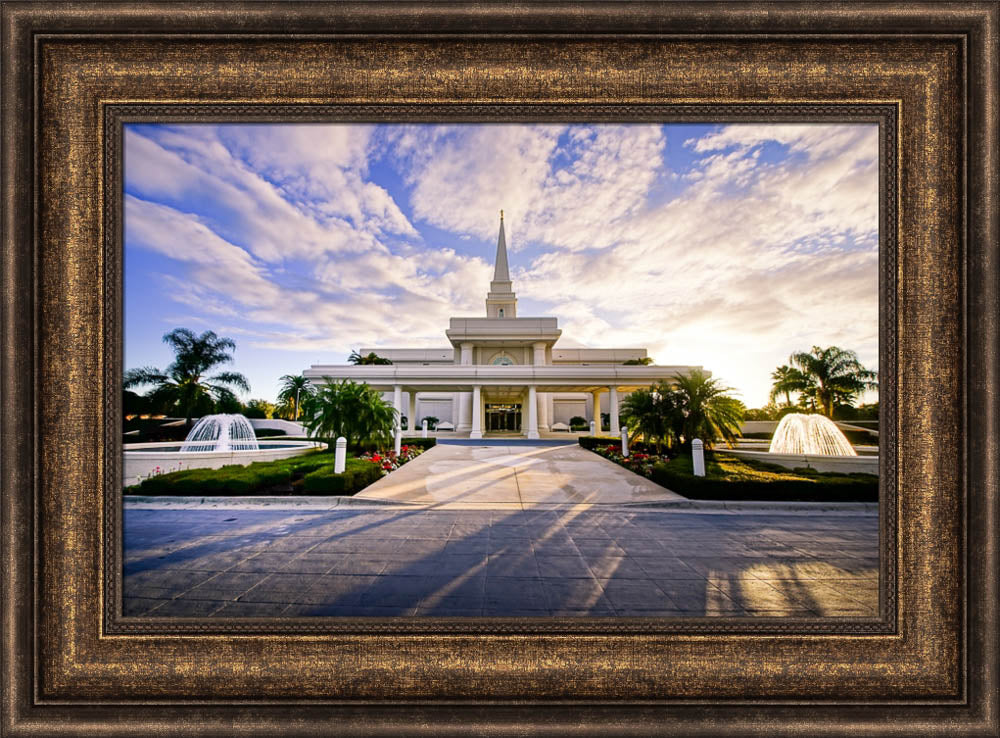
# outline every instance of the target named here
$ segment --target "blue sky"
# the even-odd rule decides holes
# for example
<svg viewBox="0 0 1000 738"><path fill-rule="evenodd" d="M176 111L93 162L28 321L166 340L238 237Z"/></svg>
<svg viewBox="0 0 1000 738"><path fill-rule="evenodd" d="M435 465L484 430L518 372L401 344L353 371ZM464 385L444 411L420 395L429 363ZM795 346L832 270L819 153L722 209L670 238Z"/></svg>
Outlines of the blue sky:
<svg viewBox="0 0 1000 738"><path fill-rule="evenodd" d="M495 251L499 209L504 209L511 268L521 316L550 315L560 318L561 346L646 347L658 364L700 364L731 386L750 407L766 403L771 371L794 351L833 344L856 350L866 366L877 368L877 130L875 125L275 125L130 125L125 131L125 367L166 366L172 357L161 336L176 327L214 331L237 341L234 368L249 377L251 396L274 400L282 374L296 374L316 363L341 363L357 347L445 346L448 317L482 315Z"/></svg>

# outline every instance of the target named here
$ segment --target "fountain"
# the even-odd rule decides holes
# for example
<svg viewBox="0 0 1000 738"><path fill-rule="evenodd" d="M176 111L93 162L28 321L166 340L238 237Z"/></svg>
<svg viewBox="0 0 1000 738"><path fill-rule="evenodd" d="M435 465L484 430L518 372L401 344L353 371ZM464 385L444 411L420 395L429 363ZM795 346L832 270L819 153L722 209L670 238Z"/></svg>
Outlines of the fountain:
<svg viewBox="0 0 1000 738"><path fill-rule="evenodd" d="M773 435L769 450L773 454L795 454L833 456L857 456L856 451L838 427L829 419L823 415L793 413L782 418Z"/></svg>
<svg viewBox="0 0 1000 738"><path fill-rule="evenodd" d="M215 414L201 418L188 434L180 450L181 453L223 451L258 451L259 447L254 430L247 418L240 414Z"/></svg>
<svg viewBox="0 0 1000 738"><path fill-rule="evenodd" d="M794 413L784 416L774 429L770 442L752 439L741 440L736 448L724 449L725 453L791 469L808 468L821 472L850 474L859 473L878 475L879 471L878 447L860 446L856 449L834 422L822 415Z"/></svg>
<svg viewBox="0 0 1000 738"><path fill-rule="evenodd" d="M247 465L257 461L272 461L299 455L326 446L322 443L306 440L286 440L282 439L258 441L252 424L245 416L237 414L217 414L204 417L197 421L183 442L161 442L124 444L123 485L128 486L136 484L149 476L176 471L201 468L218 468L231 464Z"/></svg>

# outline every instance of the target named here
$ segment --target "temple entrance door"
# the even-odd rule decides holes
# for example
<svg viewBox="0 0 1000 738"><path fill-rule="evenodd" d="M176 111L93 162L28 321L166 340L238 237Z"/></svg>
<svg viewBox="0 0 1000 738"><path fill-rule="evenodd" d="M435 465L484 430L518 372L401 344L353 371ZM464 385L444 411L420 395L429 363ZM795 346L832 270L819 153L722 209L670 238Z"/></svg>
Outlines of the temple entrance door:
<svg viewBox="0 0 1000 738"><path fill-rule="evenodd" d="M485 431L489 432L504 433L521 433L521 404L507 404L487 403L485 407L486 423Z"/></svg>

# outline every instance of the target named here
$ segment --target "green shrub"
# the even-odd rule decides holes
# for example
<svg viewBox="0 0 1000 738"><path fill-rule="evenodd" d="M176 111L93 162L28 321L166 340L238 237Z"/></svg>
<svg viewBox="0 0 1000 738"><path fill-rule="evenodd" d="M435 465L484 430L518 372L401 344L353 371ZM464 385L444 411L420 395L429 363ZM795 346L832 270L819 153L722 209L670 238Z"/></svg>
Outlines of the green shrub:
<svg viewBox="0 0 1000 738"><path fill-rule="evenodd" d="M571 427L576 426L588 426L588 421L584 417L580 416L573 416L568 423Z"/></svg>
<svg viewBox="0 0 1000 738"><path fill-rule="evenodd" d="M335 473L332 465L323 467L304 475L303 491L307 494L334 495L352 495L376 481L382 476L380 468L371 462L357 459L348 459L343 473L339 474Z"/></svg>
<svg viewBox="0 0 1000 738"><path fill-rule="evenodd" d="M599 446L611 445L616 443L616 439L606 436L602 437L596 436L583 436L578 439L579 445L588 450L592 450Z"/></svg>
<svg viewBox="0 0 1000 738"><path fill-rule="evenodd" d="M423 450L426 450L435 446L436 444L436 438L430 437L426 438L418 437L405 437L401 439L401 445L404 445L419 448Z"/></svg>
<svg viewBox="0 0 1000 738"><path fill-rule="evenodd" d="M783 501L878 502L878 477L866 474L839 474L821 473L811 469L793 470L719 454L706 454L706 477L694 477L690 455L684 454L666 464L655 464L652 474L653 481L677 493L693 499Z"/></svg>

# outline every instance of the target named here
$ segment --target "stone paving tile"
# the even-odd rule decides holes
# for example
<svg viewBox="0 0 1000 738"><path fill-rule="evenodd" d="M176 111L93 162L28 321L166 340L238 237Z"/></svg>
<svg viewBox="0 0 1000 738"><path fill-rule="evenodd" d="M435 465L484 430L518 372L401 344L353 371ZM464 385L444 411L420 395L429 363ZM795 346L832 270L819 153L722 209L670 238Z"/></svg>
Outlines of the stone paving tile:
<svg viewBox="0 0 1000 738"><path fill-rule="evenodd" d="M514 553L506 554L497 554L491 553L488 558L486 573L491 577L505 577L536 578L540 576L538 564L533 553L521 554Z"/></svg>
<svg viewBox="0 0 1000 738"><path fill-rule="evenodd" d="M199 617L210 616L226 604L220 601L174 599L167 602L147 613L152 617L169 617L173 616L184 617Z"/></svg>
<svg viewBox="0 0 1000 738"><path fill-rule="evenodd" d="M635 559L622 556L596 556L584 554L584 558L595 578L638 579L649 579L650 575L643 569Z"/></svg>
<svg viewBox="0 0 1000 738"><path fill-rule="evenodd" d="M134 616L145 615L151 610L166 603L168 599L136 597L125 597L123 600L123 614L126 616Z"/></svg>
<svg viewBox="0 0 1000 738"><path fill-rule="evenodd" d="M289 607L289 603L272 603L236 601L227 603L213 613L213 617L230 617L234 618L249 617L274 617L282 615Z"/></svg>
<svg viewBox="0 0 1000 738"><path fill-rule="evenodd" d="M662 592L652 580L633 580L599 579L606 597L620 615L624 615L641 610L662 609L674 609L674 604L666 594Z"/></svg>

